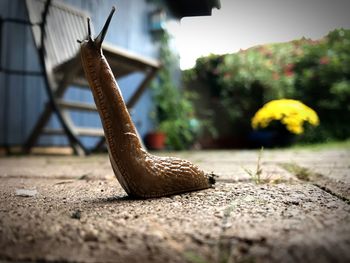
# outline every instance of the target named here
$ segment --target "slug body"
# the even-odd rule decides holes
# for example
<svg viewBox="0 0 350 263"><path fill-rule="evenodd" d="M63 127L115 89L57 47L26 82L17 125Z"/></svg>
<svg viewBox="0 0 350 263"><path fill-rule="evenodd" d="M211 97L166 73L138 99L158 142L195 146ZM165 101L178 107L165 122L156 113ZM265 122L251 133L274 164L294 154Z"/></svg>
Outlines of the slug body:
<svg viewBox="0 0 350 263"><path fill-rule="evenodd" d="M139 198L145 198L158 197L208 188L212 185L213 179L196 166L188 161L176 158L168 157L158 157L150 154L143 149L137 135L136 130L123 99L119 88L108 64L101 50L101 45L115 9L113 8L100 34L93 40L91 36L90 24L88 19L89 36L87 40L80 41L81 45L81 54L82 64L94 98L103 126L107 144L110 159L113 170L119 182L128 195Z"/></svg>

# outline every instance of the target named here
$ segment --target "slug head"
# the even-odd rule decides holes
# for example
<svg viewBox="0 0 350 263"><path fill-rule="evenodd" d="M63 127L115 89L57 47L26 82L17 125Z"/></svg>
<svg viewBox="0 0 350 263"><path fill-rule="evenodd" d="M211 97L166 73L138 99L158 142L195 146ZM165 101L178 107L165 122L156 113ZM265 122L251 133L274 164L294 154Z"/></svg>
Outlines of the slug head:
<svg viewBox="0 0 350 263"><path fill-rule="evenodd" d="M88 31L88 35L87 39L80 41L82 40L77 40L81 45L82 48L85 47L93 48L97 50L100 50L103 41L107 32L110 22L115 11L115 7L113 6L111 11L101 31L95 39L92 38L90 19L90 18L87 19Z"/></svg>

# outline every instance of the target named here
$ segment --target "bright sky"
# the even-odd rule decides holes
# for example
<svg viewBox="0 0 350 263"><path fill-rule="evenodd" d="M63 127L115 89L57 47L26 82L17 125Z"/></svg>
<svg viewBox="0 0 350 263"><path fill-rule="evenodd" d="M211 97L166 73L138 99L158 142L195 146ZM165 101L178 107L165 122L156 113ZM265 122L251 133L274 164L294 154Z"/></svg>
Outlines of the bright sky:
<svg viewBox="0 0 350 263"><path fill-rule="evenodd" d="M193 67L197 58L211 53L216 54L232 53L244 49L260 44L276 42L283 42L298 39L304 36L307 38L318 39L325 35L331 30L342 27L350 30L350 0L221 0L221 10L213 9L212 16L183 18L180 23L170 22L168 26L169 31L175 37L175 41L180 57L180 65L181 69L185 69Z"/></svg>

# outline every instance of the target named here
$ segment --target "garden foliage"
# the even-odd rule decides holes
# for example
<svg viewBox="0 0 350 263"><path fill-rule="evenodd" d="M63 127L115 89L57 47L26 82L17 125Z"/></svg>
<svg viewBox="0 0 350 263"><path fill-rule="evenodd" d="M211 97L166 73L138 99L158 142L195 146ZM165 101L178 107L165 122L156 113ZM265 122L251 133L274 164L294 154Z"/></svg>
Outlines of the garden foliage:
<svg viewBox="0 0 350 263"><path fill-rule="evenodd" d="M339 29L331 32L321 40L313 41L305 38L285 43L270 44L255 47L232 54L222 55L212 55L198 59L194 68L186 72L187 80L194 79L207 82L210 87L212 96L217 97L228 112L233 127L240 127L239 132L245 134L251 130L250 123L255 112L270 100L286 98L299 100L314 109L320 117L320 126L313 130L313 134L308 131L303 138L312 141L321 141L327 139L347 139L350 135L350 30Z"/></svg>
<svg viewBox="0 0 350 263"><path fill-rule="evenodd" d="M174 150L181 150L189 148L193 142L199 129L199 121L195 117L195 112L193 107L192 100L194 95L177 88L173 76L178 63L177 59L169 47L169 36L165 31L160 40L161 44L160 49L160 60L162 64L162 68L159 70L157 79L152 84L153 97L155 104L155 108L151 115L152 115L158 130L164 132L166 135L166 143L168 148Z"/></svg>

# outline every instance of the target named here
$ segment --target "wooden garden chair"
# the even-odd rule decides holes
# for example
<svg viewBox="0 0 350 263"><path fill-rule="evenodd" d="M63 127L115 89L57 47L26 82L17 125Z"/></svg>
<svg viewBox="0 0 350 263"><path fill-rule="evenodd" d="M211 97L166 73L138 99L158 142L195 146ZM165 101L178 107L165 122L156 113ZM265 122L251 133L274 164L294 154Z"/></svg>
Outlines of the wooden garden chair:
<svg viewBox="0 0 350 263"><path fill-rule="evenodd" d="M38 120L25 144L26 151L29 151L37 142L41 135L66 135L71 146L76 154L80 155L84 155L89 152L81 141L81 136L95 136L100 137L99 141L93 149L97 149L104 144L104 133L102 128L96 128L76 127L68 112L73 111L96 111L95 105L80 102L68 101L63 99L64 94L71 85L82 87L89 87L85 78L80 59L78 39L85 39L87 35L87 13L69 6L58 1L50 1L50 5L44 0L26 0L26 5L30 22L33 24L32 29L35 45L38 50L43 50L41 64L42 64L48 89L49 101ZM104 54L108 61L115 77L117 79L136 72L143 72L145 77L129 100L126 103L129 109L133 108L148 85L150 81L155 75L160 66L158 61L133 54L127 51L104 42L102 46ZM63 129L53 129L45 128L52 114L56 113ZM43 18L43 12L46 6L47 10L47 16ZM42 23L42 19L45 21L41 27L34 25ZM43 40L41 34L44 29L44 35Z"/></svg>

